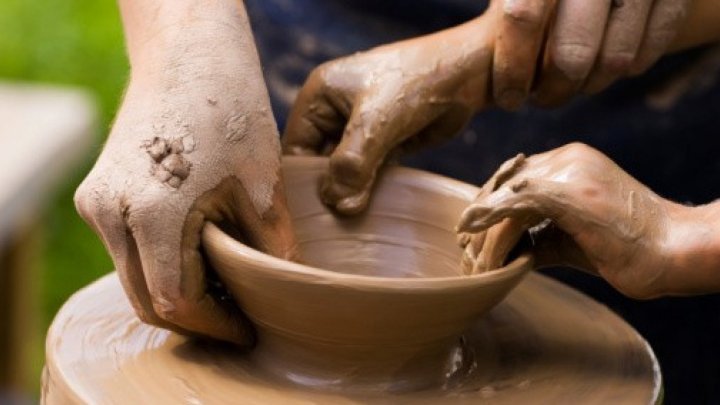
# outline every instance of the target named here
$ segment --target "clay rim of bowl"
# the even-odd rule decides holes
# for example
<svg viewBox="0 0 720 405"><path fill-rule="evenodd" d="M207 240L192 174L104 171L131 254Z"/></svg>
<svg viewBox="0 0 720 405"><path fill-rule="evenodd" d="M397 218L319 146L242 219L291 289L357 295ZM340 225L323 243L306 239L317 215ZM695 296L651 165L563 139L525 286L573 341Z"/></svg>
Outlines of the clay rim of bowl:
<svg viewBox="0 0 720 405"><path fill-rule="evenodd" d="M243 244L226 233L213 223L207 222L203 230L203 244L208 255L216 252L223 256L222 261L228 263L233 267L243 266L255 272L274 271L277 278L291 279L295 281L316 282L321 282L325 281L330 284L361 288L367 290L395 290L400 291L419 290L457 289L470 288L482 284L491 285L517 277L531 268L534 260L529 252L523 253L503 267L478 274L441 277L430 277L412 278L371 276L350 274L327 270L285 260L269 255ZM224 273L223 269L215 270L220 273ZM458 266L462 265L458 259Z"/></svg>

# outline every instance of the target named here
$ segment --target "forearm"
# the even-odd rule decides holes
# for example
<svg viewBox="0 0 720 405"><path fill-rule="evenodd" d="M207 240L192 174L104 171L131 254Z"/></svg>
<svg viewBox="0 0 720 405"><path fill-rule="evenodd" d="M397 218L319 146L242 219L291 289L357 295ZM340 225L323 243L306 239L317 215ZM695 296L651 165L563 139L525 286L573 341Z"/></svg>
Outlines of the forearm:
<svg viewBox="0 0 720 405"><path fill-rule="evenodd" d="M720 201L694 208L672 203L668 211L671 218L665 245L668 265L667 277L664 283L666 287L666 295L687 295L720 292Z"/></svg>
<svg viewBox="0 0 720 405"><path fill-rule="evenodd" d="M157 1L141 0L119 0L131 69L131 80L137 84L150 83L154 85L165 83L165 89L179 83L200 83L211 80L215 82L224 78L242 91L234 95L242 101L249 98L256 105L259 98L265 106L269 106L260 64L246 12L240 0L161 0ZM211 99L215 95L207 94ZM243 94L250 97L238 97Z"/></svg>
<svg viewBox="0 0 720 405"><path fill-rule="evenodd" d="M177 40L186 43L206 41L213 38L217 41L231 37L242 40L245 48L254 49L251 32L249 28L248 19L241 0L203 0L199 1L185 0L118 0L124 29L125 37L131 64L143 61L151 56L152 51L164 47L172 47ZM223 38L215 38L219 34Z"/></svg>

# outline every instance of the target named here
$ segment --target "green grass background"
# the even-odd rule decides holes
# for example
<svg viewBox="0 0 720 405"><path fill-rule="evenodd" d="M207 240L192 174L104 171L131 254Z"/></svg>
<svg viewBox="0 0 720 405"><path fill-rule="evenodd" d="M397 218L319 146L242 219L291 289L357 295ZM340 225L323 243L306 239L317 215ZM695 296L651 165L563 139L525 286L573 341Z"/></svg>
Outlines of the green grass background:
<svg viewBox="0 0 720 405"><path fill-rule="evenodd" d="M28 81L78 86L85 88L95 95L98 105L99 115L96 148L87 158L85 163L69 176L46 205L48 209L42 215L44 246L39 262L39 280L41 317L40 325L43 338L52 318L64 301L75 291L112 269L112 263L98 239L76 214L72 200L74 190L91 166L119 103L128 73L128 67L124 49L122 31L116 3L111 0L1 0L0 5L0 80ZM38 373L42 363L42 341L34 342L35 361L33 373Z"/></svg>

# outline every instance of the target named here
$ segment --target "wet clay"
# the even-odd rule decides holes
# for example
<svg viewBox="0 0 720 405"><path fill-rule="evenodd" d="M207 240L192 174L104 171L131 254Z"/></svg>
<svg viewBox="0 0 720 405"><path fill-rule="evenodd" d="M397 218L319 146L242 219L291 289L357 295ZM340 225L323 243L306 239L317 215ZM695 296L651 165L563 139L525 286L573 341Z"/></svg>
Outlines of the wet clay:
<svg viewBox="0 0 720 405"><path fill-rule="evenodd" d="M338 219L318 200L316 189L328 161L324 159L294 158L283 163L290 210L298 232L299 245L308 266L288 262L248 249L215 226L207 226L203 237L207 254L225 283L256 328L259 343L251 352L215 343L194 341L138 321L113 274L76 294L59 313L48 334L43 396L44 403L224 403L241 400L247 403L465 403L483 401L499 403L577 401L647 403L658 399L660 380L657 364L647 344L617 316L588 298L539 275L530 275L505 301L495 306L522 278L533 262L527 255L498 270L466 277L459 269L460 248L455 243L454 226L460 212L477 193L477 188L445 178L408 169L394 168L384 173L366 215Z"/></svg>
<svg viewBox="0 0 720 405"><path fill-rule="evenodd" d="M471 403L514 404L528 403L643 404L655 403L659 397L661 382L658 365L648 345L635 331L605 307L559 283L537 274L530 274L506 299L473 325L466 334L466 350L475 358L472 367L450 386L403 393L364 394L314 390L272 378L257 369L247 354L224 346L193 341L165 330L146 325L137 319L122 291L116 275L109 275L78 293L67 302L54 321L47 339L47 361L43 387L43 403L52 405L74 403L162 403L219 404L234 403L277 404L352 404L367 403L390 404L467 404Z"/></svg>
<svg viewBox="0 0 720 405"><path fill-rule="evenodd" d="M532 265L531 257L525 256L496 271L470 276L463 275L460 264L462 249L457 245L454 227L460 214L475 194L476 188L439 176L403 168L388 168L379 180L371 203L363 213L351 217L337 216L319 198L317 190L328 165L328 158L288 157L282 162L290 212L296 232L300 256L307 265L302 265L275 258L247 247L210 224L206 226L203 239L208 258L222 280L255 327L258 344L249 356L258 367L278 378L323 389L383 392L403 392L442 385L468 362L462 356L462 334L477 318L498 303L517 284Z"/></svg>

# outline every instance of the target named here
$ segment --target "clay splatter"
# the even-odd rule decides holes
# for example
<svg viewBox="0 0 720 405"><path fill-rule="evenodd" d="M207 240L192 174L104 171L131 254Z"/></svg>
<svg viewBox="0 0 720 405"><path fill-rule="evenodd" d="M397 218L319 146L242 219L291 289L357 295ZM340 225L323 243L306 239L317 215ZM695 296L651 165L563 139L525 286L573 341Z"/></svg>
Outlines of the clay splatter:
<svg viewBox="0 0 720 405"><path fill-rule="evenodd" d="M189 176L192 165L183 155L192 152L195 146L195 142L192 136L184 136L184 137L172 139L167 139L160 137L155 137L151 140L143 143L143 147L152 160L152 165L151 172L157 179L173 188L179 188L184 180Z"/></svg>

